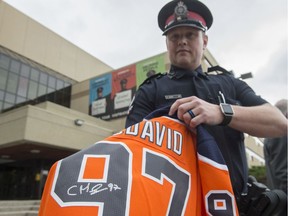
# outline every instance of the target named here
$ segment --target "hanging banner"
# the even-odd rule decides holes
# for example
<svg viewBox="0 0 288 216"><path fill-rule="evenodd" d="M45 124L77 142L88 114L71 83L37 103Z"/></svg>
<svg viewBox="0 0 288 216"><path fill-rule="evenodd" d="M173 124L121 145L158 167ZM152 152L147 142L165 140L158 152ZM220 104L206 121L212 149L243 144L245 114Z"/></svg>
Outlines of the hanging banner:
<svg viewBox="0 0 288 216"><path fill-rule="evenodd" d="M164 56L163 54L161 55L155 56L155 57L147 59L136 64L137 84L137 88L142 84L144 80L145 80L149 77L157 73L161 72L161 73L165 72Z"/></svg>
<svg viewBox="0 0 288 216"><path fill-rule="evenodd" d="M96 78L90 80L90 90L89 107L89 111L90 115L101 118L101 119L106 120L111 119L112 102L111 99L111 74L107 74L100 77L96 77Z"/></svg>
<svg viewBox="0 0 288 216"><path fill-rule="evenodd" d="M130 65L126 67L119 69L108 74L97 77L90 80L90 87L89 110L89 114L96 117L100 118L104 120L108 120L120 117L126 116L128 111L129 106L135 93L137 88L149 77L157 73L161 73L165 72L164 55L162 54L157 56L147 59L136 64Z"/></svg>
<svg viewBox="0 0 288 216"><path fill-rule="evenodd" d="M116 118L121 117L127 115L128 108L135 93L136 89L136 69L135 65L131 65L124 68L112 72L112 86L111 99L113 102L113 108L111 118Z"/></svg>

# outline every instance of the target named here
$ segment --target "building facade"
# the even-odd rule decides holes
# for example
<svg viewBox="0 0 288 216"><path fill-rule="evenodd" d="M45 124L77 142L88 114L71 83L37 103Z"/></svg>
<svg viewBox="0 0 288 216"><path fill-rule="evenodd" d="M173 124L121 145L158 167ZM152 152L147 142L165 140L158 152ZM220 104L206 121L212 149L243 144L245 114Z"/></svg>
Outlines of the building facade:
<svg viewBox="0 0 288 216"><path fill-rule="evenodd" d="M0 199L40 199L49 168L56 161L109 136L123 128L127 109L133 95L143 80L155 72L161 72L169 70L169 62L167 53L163 53L118 69L114 69L84 51L14 8L0 0L0 185ZM253 155L254 164L261 166L263 157L261 150L253 148L254 142L249 142L251 146L247 151L248 158ZM207 49L202 64L204 70L211 66L217 65L217 62Z"/></svg>

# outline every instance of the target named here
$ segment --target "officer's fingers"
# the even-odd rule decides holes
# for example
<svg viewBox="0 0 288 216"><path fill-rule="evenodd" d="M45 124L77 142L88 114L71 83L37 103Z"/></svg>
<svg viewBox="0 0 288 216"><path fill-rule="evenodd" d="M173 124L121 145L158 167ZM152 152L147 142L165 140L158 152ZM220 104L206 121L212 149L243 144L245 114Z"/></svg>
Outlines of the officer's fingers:
<svg viewBox="0 0 288 216"><path fill-rule="evenodd" d="M179 99L175 101L171 106L168 114L171 115L172 115L177 111L179 106L184 103L183 100L184 99Z"/></svg>
<svg viewBox="0 0 288 216"><path fill-rule="evenodd" d="M182 119L182 116L190 110L195 108L197 106L197 102L195 105L195 100L184 100L183 99L182 104L181 103L178 107L178 112L177 114L180 119Z"/></svg>
<svg viewBox="0 0 288 216"><path fill-rule="evenodd" d="M194 96L191 97L188 97L179 99L174 102L171 106L168 114L171 115L173 115L177 110L181 112L181 116L188 110L184 110L186 109L182 107L182 105L193 101L193 98L197 98ZM177 109L181 108L180 109L180 110Z"/></svg>
<svg viewBox="0 0 288 216"><path fill-rule="evenodd" d="M190 109L185 113L183 115L183 119L187 125L190 125L191 120L195 118L197 116L197 112L196 109Z"/></svg>
<svg viewBox="0 0 288 216"><path fill-rule="evenodd" d="M190 128L195 128L201 123L199 123L201 118L199 117L201 116L196 116L190 120L189 125Z"/></svg>
<svg viewBox="0 0 288 216"><path fill-rule="evenodd" d="M187 126L191 129L195 129L196 127L196 126L200 124L199 122L201 121L201 117L199 115L195 114L195 110L191 110L193 114L193 116L188 112L186 112L183 116L183 120Z"/></svg>
<svg viewBox="0 0 288 216"><path fill-rule="evenodd" d="M174 114L176 111L178 107L175 101L171 106L169 110L168 116L169 114L170 116Z"/></svg>
<svg viewBox="0 0 288 216"><path fill-rule="evenodd" d="M185 124L189 126L190 124L191 119L192 119L191 115L187 112L185 113L184 113L181 120L183 120ZM178 118L180 119L179 116Z"/></svg>

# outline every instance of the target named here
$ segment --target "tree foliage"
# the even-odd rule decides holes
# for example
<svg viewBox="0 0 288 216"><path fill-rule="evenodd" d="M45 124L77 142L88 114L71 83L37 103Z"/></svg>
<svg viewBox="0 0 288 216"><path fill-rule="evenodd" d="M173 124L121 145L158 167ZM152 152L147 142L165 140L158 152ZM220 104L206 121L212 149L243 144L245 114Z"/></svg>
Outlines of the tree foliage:
<svg viewBox="0 0 288 216"><path fill-rule="evenodd" d="M266 167L264 166L252 166L249 170L249 175L255 176L254 177L258 180L257 181L262 183L266 185L267 184L266 171Z"/></svg>

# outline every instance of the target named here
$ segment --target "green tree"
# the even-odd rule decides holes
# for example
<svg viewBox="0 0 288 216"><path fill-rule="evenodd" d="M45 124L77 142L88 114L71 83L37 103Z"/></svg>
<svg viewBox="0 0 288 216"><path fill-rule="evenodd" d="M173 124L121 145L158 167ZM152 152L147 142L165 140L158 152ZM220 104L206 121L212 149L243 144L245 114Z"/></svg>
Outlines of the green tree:
<svg viewBox="0 0 288 216"><path fill-rule="evenodd" d="M266 169L265 166L252 166L249 170L249 175L250 175L254 176L257 180L257 181L262 183L266 185L267 183L266 173Z"/></svg>

